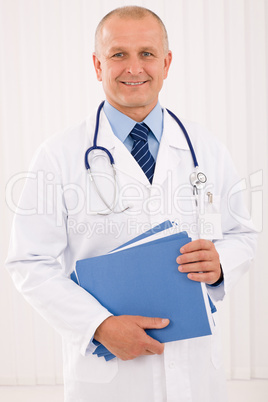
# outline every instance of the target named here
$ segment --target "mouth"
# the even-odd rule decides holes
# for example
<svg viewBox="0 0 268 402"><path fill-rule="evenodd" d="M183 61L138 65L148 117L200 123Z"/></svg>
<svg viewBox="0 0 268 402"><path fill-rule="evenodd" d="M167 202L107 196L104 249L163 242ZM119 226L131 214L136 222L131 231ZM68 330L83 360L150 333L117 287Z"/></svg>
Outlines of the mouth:
<svg viewBox="0 0 268 402"><path fill-rule="evenodd" d="M126 82L122 81L123 84L127 86L138 86L142 85L148 81L131 82Z"/></svg>

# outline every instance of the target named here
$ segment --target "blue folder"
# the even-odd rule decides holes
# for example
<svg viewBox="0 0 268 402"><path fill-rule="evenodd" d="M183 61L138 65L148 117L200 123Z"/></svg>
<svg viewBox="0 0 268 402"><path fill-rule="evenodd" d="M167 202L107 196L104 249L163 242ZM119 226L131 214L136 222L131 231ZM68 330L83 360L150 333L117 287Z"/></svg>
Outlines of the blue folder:
<svg viewBox="0 0 268 402"><path fill-rule="evenodd" d="M93 296L114 315L139 315L153 317L169 318L170 323L165 329L151 329L145 330L149 335L161 342L167 342L209 335L212 334L208 318L202 290L200 283L189 280L187 274L179 272L176 260L182 246L191 240L185 231L138 245L133 244L131 248L125 249L109 254L77 261L76 266L76 273L78 277L78 283ZM104 346L95 341L93 342L98 346L94 353L100 357L104 356L107 361L114 357Z"/></svg>
<svg viewBox="0 0 268 402"><path fill-rule="evenodd" d="M164 230L172 228L172 223L169 221L171 220L167 220L152 228L123 244L115 249L116 250L117 250L124 247L139 241L142 240L143 240L153 235L164 231ZM184 235L188 233L185 232L180 232Z"/></svg>

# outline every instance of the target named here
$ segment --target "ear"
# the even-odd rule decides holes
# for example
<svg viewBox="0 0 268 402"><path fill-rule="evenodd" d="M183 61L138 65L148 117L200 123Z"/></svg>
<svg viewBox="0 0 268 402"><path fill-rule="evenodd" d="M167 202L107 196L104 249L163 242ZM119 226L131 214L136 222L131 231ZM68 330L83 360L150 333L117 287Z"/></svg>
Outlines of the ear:
<svg viewBox="0 0 268 402"><path fill-rule="evenodd" d="M166 79L168 75L169 68L171 64L172 60L172 52L170 51L169 50L164 60L164 77L162 78Z"/></svg>
<svg viewBox="0 0 268 402"><path fill-rule="evenodd" d="M101 62L96 55L96 53L93 53L93 62L97 77L98 82L99 81L102 81L102 73Z"/></svg>

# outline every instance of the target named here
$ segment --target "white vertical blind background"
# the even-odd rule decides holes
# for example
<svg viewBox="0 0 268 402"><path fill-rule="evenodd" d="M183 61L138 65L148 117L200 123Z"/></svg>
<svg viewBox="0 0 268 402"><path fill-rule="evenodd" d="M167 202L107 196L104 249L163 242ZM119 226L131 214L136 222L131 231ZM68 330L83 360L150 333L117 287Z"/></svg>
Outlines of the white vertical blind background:
<svg viewBox="0 0 268 402"><path fill-rule="evenodd" d="M172 110L181 117L195 121L209 128L215 136L227 145L235 161L238 170L246 185L245 196L254 221L260 232L257 256L251 271L245 276L223 303L218 305L223 329L223 341L227 377L234 379L268 378L268 291L268 268L266 252L268 241L267 195L268 107L268 0L146 0L142 1L104 0L93 2L89 0L0 0L0 183L1 187L0 210L1 217L0 238L0 313L1 319L0 344L0 384L56 384L62 381L61 339L32 309L15 289L4 267L13 215L5 200L5 188L13 175L26 171L34 151L43 140L56 132L83 119L104 97L101 85L96 79L92 61L95 28L102 16L116 7L131 4L142 5L155 11L164 21L168 30L173 59L171 69L160 97L161 103ZM14 188L13 199L16 204L23 183L19 181Z"/></svg>

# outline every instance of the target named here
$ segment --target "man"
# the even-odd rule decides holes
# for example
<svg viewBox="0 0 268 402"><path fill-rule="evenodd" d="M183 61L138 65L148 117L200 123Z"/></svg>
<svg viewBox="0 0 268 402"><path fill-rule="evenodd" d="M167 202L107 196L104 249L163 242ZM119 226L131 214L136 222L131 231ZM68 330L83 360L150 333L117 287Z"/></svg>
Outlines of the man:
<svg viewBox="0 0 268 402"><path fill-rule="evenodd" d="M225 401L225 386L221 356L219 352L219 338L216 312L213 317L216 324L210 336L162 344L147 335L145 329L169 326L168 317L114 316L93 297L69 279L77 260L106 253L152 226L167 219L176 220L183 230L187 230L193 241L182 248L182 254L177 260L179 272L187 273L190 280L206 283L208 292L213 301L221 300L248 267L253 254L255 237L251 230L241 225L235 218L237 212L246 215L239 193L233 197L230 205L228 195L237 179L230 157L224 148L195 125L186 124L200 163L208 178L203 206L217 219L222 214L221 223L213 223L217 228L211 235L211 239L198 239L195 202L189 177L193 170L193 163L189 147L178 125L159 104L158 96L169 70L172 58L164 25L154 13L139 7L124 7L113 11L100 22L96 32L96 47L93 59L98 81L102 82L106 100L100 115L98 145L107 148L115 158L116 184L111 180L108 173L110 168L96 150L89 160L96 177L95 184L100 185L101 196L88 178L83 159L86 151L93 142L95 114L80 125L50 139L41 146L32 164L31 171L36 173L36 180L31 176L26 185L20 203L20 211L28 211L16 215L7 265L16 285L30 303L59 331L63 338L65 401L117 401L165 401L218 402ZM93 338L103 344L116 358L108 362L92 354L96 347ZM146 146L146 170L134 157ZM137 131L147 131L142 147L138 146ZM119 187L118 202L113 206L115 186ZM40 194L40 175L42 171L44 193ZM40 197L46 198L44 208L40 208Z"/></svg>

